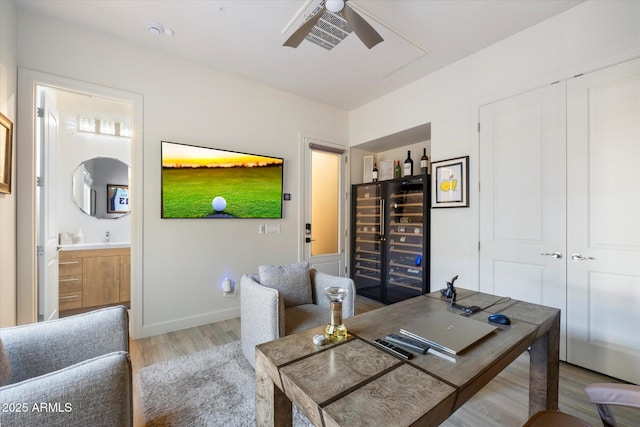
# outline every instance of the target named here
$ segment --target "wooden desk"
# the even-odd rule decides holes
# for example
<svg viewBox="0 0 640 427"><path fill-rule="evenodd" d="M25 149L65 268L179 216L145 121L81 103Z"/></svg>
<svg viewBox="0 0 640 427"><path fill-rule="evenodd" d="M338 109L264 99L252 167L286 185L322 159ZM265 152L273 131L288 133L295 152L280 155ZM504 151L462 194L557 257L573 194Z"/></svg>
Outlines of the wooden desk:
<svg viewBox="0 0 640 427"><path fill-rule="evenodd" d="M323 332L321 327L259 345L256 349L256 426L292 426L291 401L295 402L315 426L379 425L418 426L438 426L530 346L529 416L542 409L558 409L559 347L560 310L554 308L513 300L504 301L470 317L485 322L489 313L500 312L511 317L511 326L500 326L498 331L456 357L455 363L431 354L417 355L409 361L404 361L373 345L371 341L399 331L408 321L435 311L452 310L438 291L345 319L350 337L345 342L318 347L312 343L312 336ZM500 300L498 296L458 289L458 304L486 307Z"/></svg>

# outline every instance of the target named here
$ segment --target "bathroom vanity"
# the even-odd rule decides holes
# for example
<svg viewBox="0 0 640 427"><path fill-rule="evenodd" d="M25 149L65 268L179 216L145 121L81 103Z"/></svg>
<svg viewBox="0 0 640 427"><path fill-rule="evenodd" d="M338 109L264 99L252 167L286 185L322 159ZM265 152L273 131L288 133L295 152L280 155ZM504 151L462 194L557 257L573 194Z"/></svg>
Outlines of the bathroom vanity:
<svg viewBox="0 0 640 427"><path fill-rule="evenodd" d="M129 308L130 302L130 248L128 244L77 244L75 245L63 245L59 253L59 309L61 317L99 307L122 304Z"/></svg>

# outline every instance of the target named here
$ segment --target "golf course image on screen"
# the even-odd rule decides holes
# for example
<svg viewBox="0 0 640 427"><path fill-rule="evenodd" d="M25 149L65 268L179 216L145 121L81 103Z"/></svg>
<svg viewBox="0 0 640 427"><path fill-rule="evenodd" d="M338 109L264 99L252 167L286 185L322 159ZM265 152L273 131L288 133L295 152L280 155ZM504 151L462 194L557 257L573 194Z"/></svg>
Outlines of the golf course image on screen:
<svg viewBox="0 0 640 427"><path fill-rule="evenodd" d="M283 158L242 153L225 150L162 141L162 218L282 218Z"/></svg>

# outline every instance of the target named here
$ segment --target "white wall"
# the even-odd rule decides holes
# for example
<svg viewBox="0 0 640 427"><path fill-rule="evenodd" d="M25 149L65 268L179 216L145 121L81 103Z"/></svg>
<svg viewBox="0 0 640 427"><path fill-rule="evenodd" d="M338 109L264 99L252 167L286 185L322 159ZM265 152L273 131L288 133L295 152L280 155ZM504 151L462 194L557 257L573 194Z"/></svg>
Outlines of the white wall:
<svg viewBox="0 0 640 427"><path fill-rule="evenodd" d="M388 95L350 112L350 144L353 146L427 122L431 122L431 161L470 155L470 208L432 209L431 276L431 290L440 289L454 274L459 274L458 286L478 289L478 258L477 243L479 239L478 178L478 138L477 127L479 106L513 94L544 85L626 59L640 54L640 1L599 1L586 2L544 22L502 41Z"/></svg>
<svg viewBox="0 0 640 427"><path fill-rule="evenodd" d="M16 219L15 153L13 159L12 177L12 194L0 194L0 327L15 326L16 318L16 230L15 225ZM0 112L10 119L14 124L14 141L13 148L15 152L15 128L17 77L16 10L13 2L0 1Z"/></svg>
<svg viewBox="0 0 640 427"><path fill-rule="evenodd" d="M258 264L295 262L297 258L300 235L298 216L301 146L298 138L300 130L319 135L328 141L346 142L348 133L348 118L346 112L191 63L144 50L78 27L38 16L20 9L18 13L18 66L140 94L144 97L144 143L143 200L143 283L132 286L143 286L143 336L239 316L239 299L224 298L218 286L225 275L230 275L238 282L243 273L257 271ZM252 220L169 220L160 218L160 140L164 140L284 157L284 191L292 194L293 201L284 203L284 219L269 221L281 224L281 234L258 234L258 225L268 221ZM106 52L108 57L89 55L82 52Z"/></svg>

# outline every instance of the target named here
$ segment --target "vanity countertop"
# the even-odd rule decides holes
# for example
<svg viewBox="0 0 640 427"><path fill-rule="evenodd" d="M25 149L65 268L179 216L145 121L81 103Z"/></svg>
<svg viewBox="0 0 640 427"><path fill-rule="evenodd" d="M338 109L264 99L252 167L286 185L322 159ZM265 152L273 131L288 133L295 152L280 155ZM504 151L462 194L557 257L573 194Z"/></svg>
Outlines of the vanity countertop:
<svg viewBox="0 0 640 427"><path fill-rule="evenodd" d="M82 250L100 249L121 248L130 248L130 242L112 242L106 243L83 243L71 244L59 245L58 248L65 251Z"/></svg>

